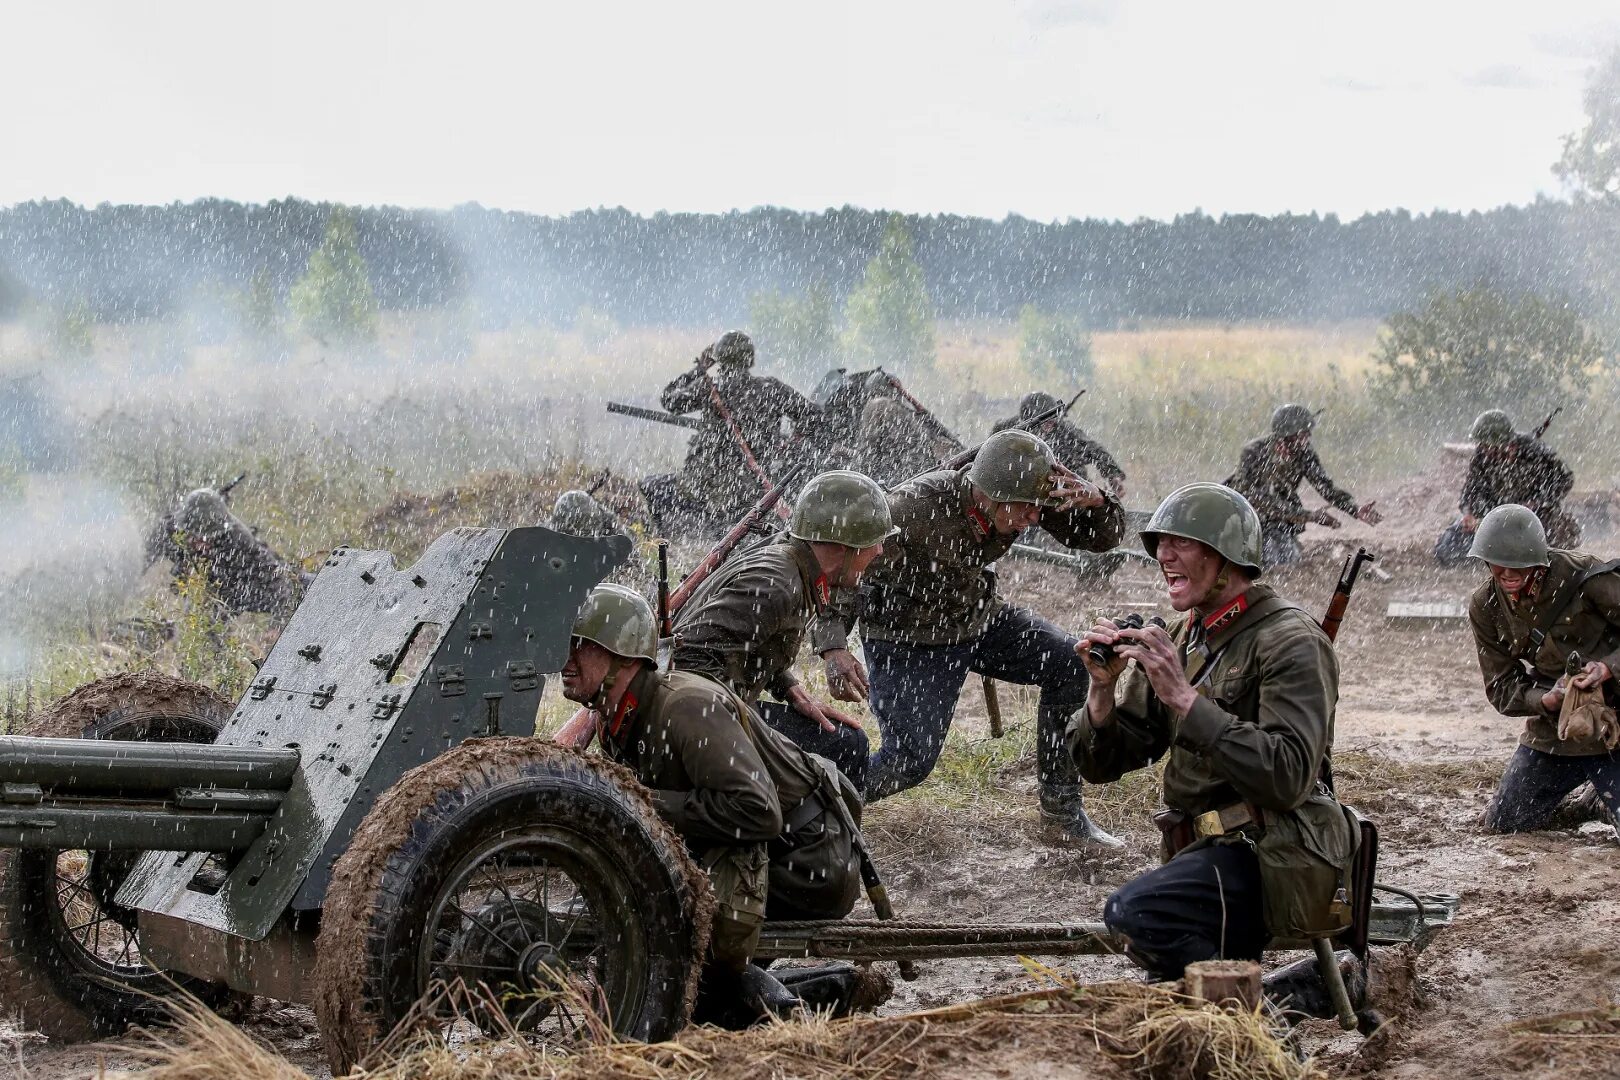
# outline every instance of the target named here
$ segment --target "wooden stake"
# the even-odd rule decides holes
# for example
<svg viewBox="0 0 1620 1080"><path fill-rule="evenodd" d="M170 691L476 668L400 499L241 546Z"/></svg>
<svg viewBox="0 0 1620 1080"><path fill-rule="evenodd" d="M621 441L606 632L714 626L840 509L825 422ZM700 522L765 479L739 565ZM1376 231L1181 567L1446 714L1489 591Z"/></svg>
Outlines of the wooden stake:
<svg viewBox="0 0 1620 1080"><path fill-rule="evenodd" d="M1261 995L1261 969L1258 963L1250 961L1210 960L1190 963L1183 972L1187 996L1219 1005L1234 1000L1243 1008L1251 1011L1258 1006Z"/></svg>

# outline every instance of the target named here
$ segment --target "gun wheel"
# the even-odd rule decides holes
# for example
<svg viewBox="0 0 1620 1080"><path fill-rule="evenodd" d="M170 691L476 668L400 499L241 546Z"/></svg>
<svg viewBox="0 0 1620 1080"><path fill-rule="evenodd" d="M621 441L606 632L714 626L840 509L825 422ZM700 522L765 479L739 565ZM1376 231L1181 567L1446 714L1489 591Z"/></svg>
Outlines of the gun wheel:
<svg viewBox="0 0 1620 1080"><path fill-rule="evenodd" d="M0 849L0 1004L49 1037L72 1042L121 1032L130 1025L161 1023L169 1017L162 1000L179 988L212 1004L227 993L222 986L158 971L142 961L134 911L116 904L117 891L140 853ZM131 673L112 676L83 686L43 711L25 730L30 736L212 743L231 713L231 704L208 687L160 675Z"/></svg>
<svg viewBox="0 0 1620 1080"><path fill-rule="evenodd" d="M477 1034L561 1045L613 1035L644 1040L666 1039L686 1023L707 940L711 903L705 877L626 770L535 739L500 738L473 740L409 772L372 808L334 869L317 944L316 1010L333 1075L340 1075L382 1046L394 1050L420 1032Z"/></svg>

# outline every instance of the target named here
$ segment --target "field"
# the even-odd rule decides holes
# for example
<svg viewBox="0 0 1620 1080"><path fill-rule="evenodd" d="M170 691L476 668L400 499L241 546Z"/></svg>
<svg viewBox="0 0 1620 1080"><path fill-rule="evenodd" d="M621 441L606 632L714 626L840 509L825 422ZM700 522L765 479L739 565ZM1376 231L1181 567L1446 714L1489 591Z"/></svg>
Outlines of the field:
<svg viewBox="0 0 1620 1080"><path fill-rule="evenodd" d="M387 545L405 560L448 525L537 521L556 492L605 466L628 478L678 464L684 433L601 413L605 398L649 403L713 331L631 330L599 340L544 330L478 335L464 360L434 360L428 328L400 321L373 355L340 358L308 344L283 363L250 359L228 344L157 350L151 328L103 328L94 355L47 372L74 454L67 472L27 475L0 530L0 596L9 719L95 675L135 665L158 666L240 690L276 629L266 617L219 621L199 596L171 591L161 567L141 569L140 539L154 508L176 491L248 472L234 505L271 545L313 567L334 544ZM1512 1025L1605 1004L1620 992L1620 877L1613 834L1590 821L1518 837L1485 837L1476 823L1517 730L1485 705L1464 624L1450 621L1419 632L1385 625L1388 601L1462 598L1475 572L1435 570L1425 552L1449 514L1462 460L1440 448L1463 432L1391 428L1364 387L1377 328L1176 326L1096 335L1097 377L1076 418L1118 453L1131 479L1131 504L1146 507L1181 481L1221 478L1277 401L1296 398L1328 407L1318 444L1335 479L1395 512L1381 529L1310 530L1306 563L1276 577L1279 590L1314 610L1325 604L1347 543L1374 547L1391 581L1364 580L1341 643L1342 688L1335 747L1344 793L1381 824L1384 880L1464 896L1460 919L1421 954L1379 956L1388 1028L1366 1043L1313 1024L1302 1042L1328 1073L1397 1078L1611 1075L1620 1044L1614 1020ZM1130 843L1118 858L1084 860L1041 831L1034 808L1031 694L1007 687L1008 735L990 740L976 688L965 693L944 761L928 784L869 809L869 831L903 917L998 920L1097 918L1107 893L1153 863L1153 778L1147 774L1091 794L1101 822ZM976 437L1043 379L1019 364L1010 326L945 325L938 367L907 380L958 432ZM966 1038L954 1059L916 1050L909 1075L1125 1076L1124 1065L1028 1036L984 1045ZM1070 628L1160 595L1153 574L1132 568L1101 589L1078 585L1061 570L1008 564L1004 592ZM891 1015L1039 986L1022 963L1007 961L933 961L882 1010ZM140 1063L130 1039L96 1053L13 1032L14 1062L32 1078L79 1076ZM319 1073L319 1037L306 1010L256 1002L239 1015L244 1028L299 1067ZM1577 489L1605 493L1620 465L1618 444L1564 417L1550 440L1578 466ZM801 1056L710 1075L875 1075ZM1090 958L1058 967L1085 982L1132 978L1122 958ZM1604 493L1587 499L1592 550L1617 555ZM114 634L133 617L172 620L175 637L152 645ZM33 365L36 346L17 328L0 328L0 356L15 369ZM549 690L541 724L554 723L565 707ZM629 483L615 478L608 495L633 501Z"/></svg>

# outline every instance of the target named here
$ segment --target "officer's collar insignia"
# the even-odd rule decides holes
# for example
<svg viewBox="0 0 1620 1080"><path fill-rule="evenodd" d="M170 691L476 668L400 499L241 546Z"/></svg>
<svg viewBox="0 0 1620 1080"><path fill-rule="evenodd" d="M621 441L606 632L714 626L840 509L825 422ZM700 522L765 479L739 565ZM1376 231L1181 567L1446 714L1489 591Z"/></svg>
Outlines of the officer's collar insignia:
<svg viewBox="0 0 1620 1080"><path fill-rule="evenodd" d="M1219 610L1205 617L1202 622L1205 635L1212 635L1230 625L1248 609L1247 593L1238 597Z"/></svg>
<svg viewBox="0 0 1620 1080"><path fill-rule="evenodd" d="M967 516L971 524L981 538L988 535L991 530L991 524L989 518L975 505L969 504L966 509Z"/></svg>
<svg viewBox="0 0 1620 1080"><path fill-rule="evenodd" d="M608 723L607 730L610 737L617 739L627 719L636 709L638 705L638 700L633 692L627 691L621 699L612 719Z"/></svg>
<svg viewBox="0 0 1620 1080"><path fill-rule="evenodd" d="M818 606L824 608L830 601L831 590L825 574L820 574L814 582L814 591Z"/></svg>

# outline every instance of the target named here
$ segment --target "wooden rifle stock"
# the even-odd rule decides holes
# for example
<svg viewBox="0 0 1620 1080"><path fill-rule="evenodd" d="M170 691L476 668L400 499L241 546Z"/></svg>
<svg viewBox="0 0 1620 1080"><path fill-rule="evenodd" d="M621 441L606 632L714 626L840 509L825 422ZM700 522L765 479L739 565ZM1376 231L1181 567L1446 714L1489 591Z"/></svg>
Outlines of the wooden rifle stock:
<svg viewBox="0 0 1620 1080"><path fill-rule="evenodd" d="M669 604L671 619L695 591L731 554L746 535L751 532L766 515L779 508L787 486L793 482L805 466L803 461L789 466L778 482L771 487L760 500L715 546L670 595Z"/></svg>
<svg viewBox="0 0 1620 1080"><path fill-rule="evenodd" d="M1376 557L1363 548L1359 548L1355 554L1347 557L1341 575L1325 615L1319 624L1330 641L1335 641L1362 566L1373 561Z"/></svg>
<svg viewBox="0 0 1620 1080"><path fill-rule="evenodd" d="M1544 435L1558 414L1563 411L1563 406L1556 406L1533 432L1533 438L1540 440Z"/></svg>
<svg viewBox="0 0 1620 1080"><path fill-rule="evenodd" d="M1019 430L1032 432L1041 425L1053 420L1062 418L1086 391L1082 389L1068 403L1056 405L1032 418L1014 425L1006 430ZM988 440L976 445L942 461L935 469L956 470L972 462Z"/></svg>

